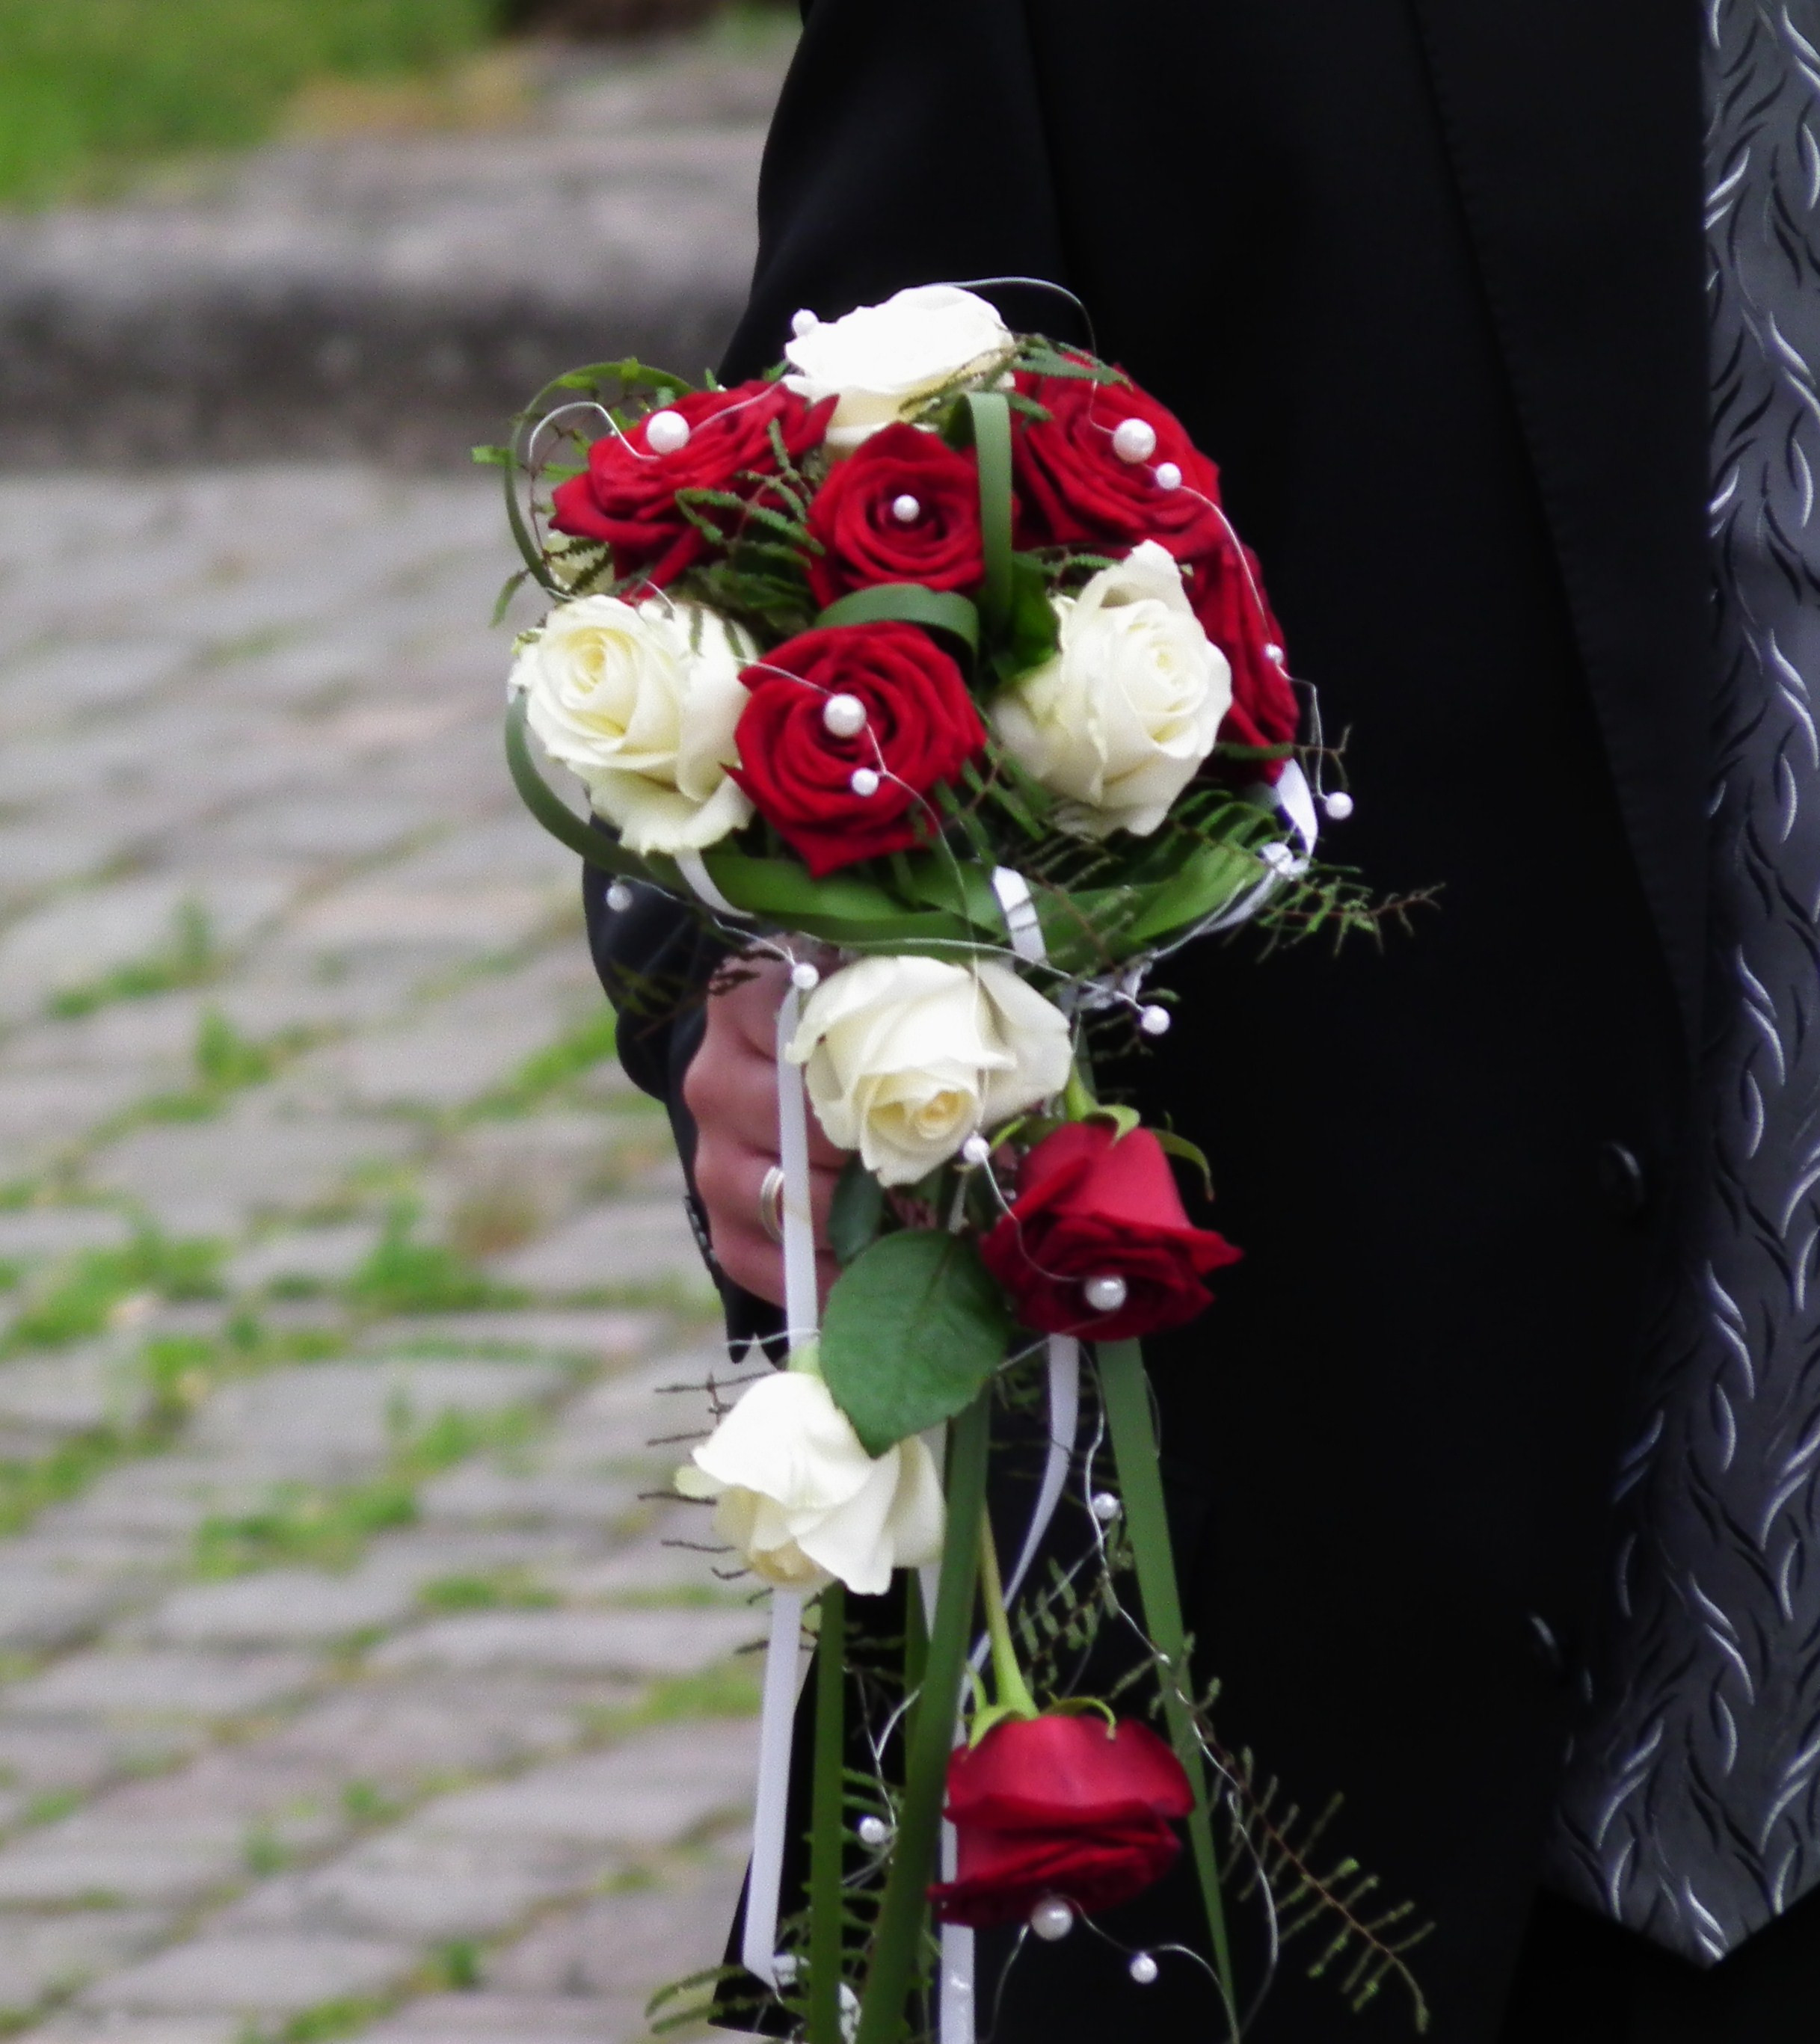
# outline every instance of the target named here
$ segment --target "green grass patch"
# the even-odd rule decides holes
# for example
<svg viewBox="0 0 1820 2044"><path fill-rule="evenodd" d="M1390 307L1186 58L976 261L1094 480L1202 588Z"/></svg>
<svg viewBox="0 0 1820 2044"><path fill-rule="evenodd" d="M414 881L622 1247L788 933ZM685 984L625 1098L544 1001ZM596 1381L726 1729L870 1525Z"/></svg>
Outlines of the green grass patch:
<svg viewBox="0 0 1820 2044"><path fill-rule="evenodd" d="M479 1103L477 1112L496 1116L525 1112L563 1090L615 1055L617 1019L612 1009L603 1004L581 1023L525 1059L510 1078Z"/></svg>
<svg viewBox="0 0 1820 2044"><path fill-rule="evenodd" d="M162 943L138 959L125 962L91 981L73 985L53 993L46 1003L49 1015L56 1019L79 1019L115 1003L148 997L206 983L218 974L223 962L206 910L198 902L183 902L173 914L170 934ZM7 141L7 90L12 83L6 71L3 25L8 0L0 0L0 167ZM0 167L0 190L4 189L4 169Z"/></svg>
<svg viewBox="0 0 1820 2044"><path fill-rule="evenodd" d="M169 1301L219 1297L221 1247L206 1240L171 1240L149 1229L122 1247L82 1251L55 1266L45 1285L27 1299L0 1343L0 1357L33 1347L63 1346L103 1332L123 1302L147 1293Z"/></svg>
<svg viewBox="0 0 1820 2044"><path fill-rule="evenodd" d="M497 1609L534 1609L556 1608L562 1600L554 1592L537 1584L525 1570L513 1568L483 1574L453 1574L424 1584L418 1591L419 1601L428 1612L446 1614Z"/></svg>
<svg viewBox="0 0 1820 2044"><path fill-rule="evenodd" d="M358 1996L341 1998L323 2002L291 2018L275 2033L276 2044L336 2044L336 2040L355 2036L384 2015L394 2004L395 1997Z"/></svg>
<svg viewBox="0 0 1820 2044"><path fill-rule="evenodd" d="M492 0L0 0L0 201L31 203L105 190L133 166L164 155L244 146L270 134L300 87L321 77L385 78L437 68L479 47L493 30L500 10Z"/></svg>
<svg viewBox="0 0 1820 2044"><path fill-rule="evenodd" d="M193 1555L194 1570L205 1578L220 1579L286 1566L343 1570L353 1566L373 1535L417 1522L417 1487L428 1477L483 1450L521 1445L535 1429L537 1414L527 1406L490 1413L442 1412L418 1430L400 1430L386 1470L364 1483L337 1488L294 1484L275 1485L266 1506L248 1513L210 1516L198 1528Z"/></svg>
<svg viewBox="0 0 1820 2044"><path fill-rule="evenodd" d="M582 1715L588 1732L597 1739L617 1739L649 1727L689 1720L755 1716L760 1710L761 1668L757 1655L745 1655L713 1666L697 1673L668 1678L656 1682L637 1702L622 1707L590 1707ZM755 1617L755 1638L763 1622Z"/></svg>
<svg viewBox="0 0 1820 2044"><path fill-rule="evenodd" d="M184 1121L209 1119L218 1112L233 1093L266 1082L316 1039L316 1032L302 1029L288 1030L264 1041L247 1037L219 1010L210 1006L200 1016L192 1055L193 1082L179 1092L153 1097L117 1117L116 1128L140 1120Z"/></svg>
<svg viewBox="0 0 1820 2044"><path fill-rule="evenodd" d="M526 1296L521 1289L497 1284L452 1247L414 1239L415 1212L409 1201L393 1205L380 1239L344 1287L344 1295L356 1308L377 1316L454 1312L524 1304Z"/></svg>

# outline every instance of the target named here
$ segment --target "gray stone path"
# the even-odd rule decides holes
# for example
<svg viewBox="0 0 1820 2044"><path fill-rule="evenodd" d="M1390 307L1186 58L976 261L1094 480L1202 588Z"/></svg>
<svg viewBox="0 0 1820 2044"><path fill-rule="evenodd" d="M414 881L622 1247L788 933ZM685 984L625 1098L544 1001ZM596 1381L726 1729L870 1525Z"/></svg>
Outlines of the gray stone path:
<svg viewBox="0 0 1820 2044"><path fill-rule="evenodd" d="M652 1988L716 1960L740 1871L759 1616L704 1554L664 1544L702 1522L650 1496L708 1409L699 1388L722 1362L662 1116L618 1077L581 936L575 864L519 811L499 757L507 635L484 627L506 560L492 486L326 467L0 482L0 2024L71 2044L306 2044L366 2034L406 2044L631 2039Z"/></svg>

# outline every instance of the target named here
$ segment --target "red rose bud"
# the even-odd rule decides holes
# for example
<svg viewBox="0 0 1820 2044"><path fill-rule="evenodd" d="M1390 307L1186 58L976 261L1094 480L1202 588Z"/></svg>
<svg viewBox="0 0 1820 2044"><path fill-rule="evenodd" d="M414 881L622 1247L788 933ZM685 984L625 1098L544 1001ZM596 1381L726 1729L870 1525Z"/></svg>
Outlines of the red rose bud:
<svg viewBox="0 0 1820 2044"><path fill-rule="evenodd" d="M1220 741L1250 746L1272 746L1293 743L1300 724L1299 705L1287 672L1281 631L1270 608L1255 556L1229 533L1223 532L1218 548L1187 563L1187 591L1199 620L1210 641L1226 655L1231 670L1233 698L1218 734ZM1276 782L1284 762L1229 763L1233 778Z"/></svg>
<svg viewBox="0 0 1820 2044"><path fill-rule="evenodd" d="M1019 1320L1035 1330L1110 1341L1135 1337L1184 1324L1212 1301L1202 1277L1238 1259L1242 1253L1217 1233L1195 1228L1188 1220L1166 1155L1153 1132L1140 1128L1121 1137L1106 1120L1068 1123L1036 1145L1022 1160L1016 1201L979 1245L983 1260L1011 1295Z"/></svg>
<svg viewBox="0 0 1820 2044"><path fill-rule="evenodd" d="M741 763L729 774L817 878L855 861L929 842L937 828L925 798L984 747L985 732L957 665L923 632L909 624L890 623L813 629L787 641L741 675L751 695L735 732Z"/></svg>
<svg viewBox="0 0 1820 2044"><path fill-rule="evenodd" d="M812 407L782 385L754 382L725 390L683 395L629 428L592 443L585 472L560 484L553 493L552 525L566 534L604 541L610 546L617 575L642 571L649 583L662 586L706 551L710 540L676 505L676 492L692 488L732 491L751 499L763 491L751 478L774 474L778 466L770 432L775 421L793 462L819 443L833 398Z"/></svg>
<svg viewBox="0 0 1820 2044"><path fill-rule="evenodd" d="M807 522L810 533L825 551L810 562L810 578L818 602L825 608L854 590L885 582L916 582L941 590L972 591L984 574L976 469L972 458L950 449L934 434L899 421L875 433L834 469L812 503Z"/></svg>
<svg viewBox="0 0 1820 2044"><path fill-rule="evenodd" d="M1194 1797L1186 1773L1170 1748L1146 1727L1129 1719L1111 1727L1099 1715L1059 1715L1001 1721L974 1747L957 1749L948 1765L946 1815L956 1830L956 1878L929 1890L937 1915L944 1922L982 1927L1022 1921L1044 1900L1059 1896L1086 1913L1110 1908L1141 1892L1165 1873L1181 1848L1170 1823L1190 1815Z"/></svg>
<svg viewBox="0 0 1820 2044"><path fill-rule="evenodd" d="M1167 408L1133 384L1100 384L1080 378L1023 376L1018 387L1052 413L1048 421L1024 421L1014 436L1014 462L1018 493L1018 544L1025 548L1060 545L1119 555L1147 538L1156 540L1179 560L1212 552L1225 537L1217 468L1194 445L1185 428Z"/></svg>

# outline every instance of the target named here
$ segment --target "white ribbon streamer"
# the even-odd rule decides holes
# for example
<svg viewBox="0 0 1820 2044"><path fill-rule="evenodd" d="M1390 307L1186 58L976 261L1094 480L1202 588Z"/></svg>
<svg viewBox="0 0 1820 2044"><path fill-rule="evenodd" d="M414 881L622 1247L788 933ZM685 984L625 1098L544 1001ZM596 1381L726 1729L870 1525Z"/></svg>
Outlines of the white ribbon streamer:
<svg viewBox="0 0 1820 2044"><path fill-rule="evenodd" d="M1079 1342L1073 1337L1051 1335L1048 1339L1048 1354L1049 1441L1037 1498L1021 1553L1004 1585L1004 1600L1009 1607L1030 1569L1061 1498L1077 1436L1079 1424L1081 1358Z"/></svg>
<svg viewBox="0 0 1820 2044"><path fill-rule="evenodd" d="M742 1965L775 1991L795 1969L791 1958L776 1951L783 1861L786 1835L803 1597L797 1593L774 1589L763 1688L752 1850L741 1946ZM779 1161L784 1179L782 1203L787 1338L792 1353L815 1339L819 1322L808 1155L807 1108L802 1071L784 1055L801 1020L802 993L791 982L779 1008L776 1032Z"/></svg>
<svg viewBox="0 0 1820 2044"><path fill-rule="evenodd" d="M1013 869L1002 866L993 869L990 881L1001 908L1013 950L1021 958L1033 964L1045 963L1048 952L1037 913L1027 881Z"/></svg>
<svg viewBox="0 0 1820 2044"><path fill-rule="evenodd" d="M742 1936L741 1961L745 1968L775 1992L791 1969L787 1958L775 1951L787 1805L803 1598L800 1593L779 1589L772 1592L770 1635L764 1669L752 1848Z"/></svg>

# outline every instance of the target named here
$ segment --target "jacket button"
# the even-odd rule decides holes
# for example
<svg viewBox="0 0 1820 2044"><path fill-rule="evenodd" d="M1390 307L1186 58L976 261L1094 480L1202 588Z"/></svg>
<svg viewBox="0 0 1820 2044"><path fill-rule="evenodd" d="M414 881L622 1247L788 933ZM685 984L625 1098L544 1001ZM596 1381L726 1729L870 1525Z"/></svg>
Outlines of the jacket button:
<svg viewBox="0 0 1820 2044"><path fill-rule="evenodd" d="M1611 1139L1600 1144L1598 1153L1597 1168L1599 1189L1607 1208L1616 1219L1632 1220L1643 1210L1649 1193L1643 1168L1635 1155L1622 1143Z"/></svg>

